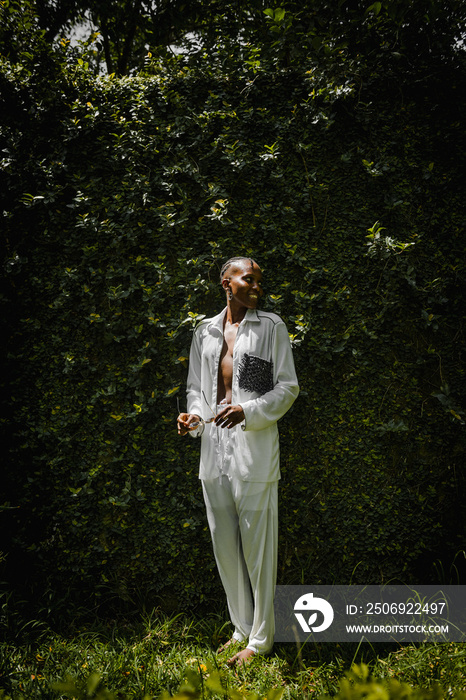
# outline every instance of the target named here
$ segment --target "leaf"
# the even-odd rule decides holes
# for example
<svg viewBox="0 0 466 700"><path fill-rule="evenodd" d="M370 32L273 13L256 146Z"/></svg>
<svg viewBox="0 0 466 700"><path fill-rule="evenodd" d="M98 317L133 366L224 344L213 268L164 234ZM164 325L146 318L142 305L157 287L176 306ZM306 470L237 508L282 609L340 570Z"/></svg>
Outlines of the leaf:
<svg viewBox="0 0 466 700"><path fill-rule="evenodd" d="M274 21L278 23L282 21L284 19L286 12L284 8L278 8L275 10L274 17Z"/></svg>
<svg viewBox="0 0 466 700"><path fill-rule="evenodd" d="M225 695L225 688L222 682L221 675L218 671L213 671L206 680L205 684L209 690L213 693L221 695Z"/></svg>
<svg viewBox="0 0 466 700"><path fill-rule="evenodd" d="M283 694L284 690L283 688L273 688L268 691L267 696L267 700L280 700Z"/></svg>
<svg viewBox="0 0 466 700"><path fill-rule="evenodd" d="M373 12L377 17L380 13L382 8L382 3L380 2L376 2L367 8L366 13L367 15L369 12Z"/></svg>

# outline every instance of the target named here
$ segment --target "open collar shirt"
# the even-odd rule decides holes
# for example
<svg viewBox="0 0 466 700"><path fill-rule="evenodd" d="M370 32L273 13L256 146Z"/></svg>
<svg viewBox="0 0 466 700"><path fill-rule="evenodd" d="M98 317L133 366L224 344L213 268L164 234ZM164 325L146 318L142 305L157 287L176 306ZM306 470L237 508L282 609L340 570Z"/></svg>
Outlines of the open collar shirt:
<svg viewBox="0 0 466 700"><path fill-rule="evenodd" d="M204 479L213 479L224 473L225 463L227 473L245 481L270 482L280 479L279 456L279 443L277 422L290 408L299 392L290 341L286 326L280 317L272 313L248 309L238 328L233 354L232 405L241 405L246 419L241 424L230 428L219 428L213 423L207 423L201 437L201 454L199 478ZM196 414L205 419L212 418L212 410L216 412L219 363L224 340L223 327L226 308L213 318L203 320L195 330L190 352L187 388L188 413Z"/></svg>

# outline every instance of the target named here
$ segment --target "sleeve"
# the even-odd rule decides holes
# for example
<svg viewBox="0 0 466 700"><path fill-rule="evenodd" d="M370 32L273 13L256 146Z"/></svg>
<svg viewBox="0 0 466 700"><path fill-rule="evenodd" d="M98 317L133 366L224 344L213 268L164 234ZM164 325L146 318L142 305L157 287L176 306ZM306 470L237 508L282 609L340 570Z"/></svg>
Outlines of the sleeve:
<svg viewBox="0 0 466 700"><path fill-rule="evenodd" d="M190 350L188 375L187 384L187 412L191 414L195 414L202 418L201 383L202 338L200 327L195 330ZM203 425L189 433L193 437L197 437L203 434L204 427Z"/></svg>
<svg viewBox="0 0 466 700"><path fill-rule="evenodd" d="M274 371L274 388L261 396L241 403L245 416L245 420L242 426L244 430L261 430L274 424L288 411L298 395L299 389L288 331L284 323L280 321L274 328L272 351L272 356Z"/></svg>

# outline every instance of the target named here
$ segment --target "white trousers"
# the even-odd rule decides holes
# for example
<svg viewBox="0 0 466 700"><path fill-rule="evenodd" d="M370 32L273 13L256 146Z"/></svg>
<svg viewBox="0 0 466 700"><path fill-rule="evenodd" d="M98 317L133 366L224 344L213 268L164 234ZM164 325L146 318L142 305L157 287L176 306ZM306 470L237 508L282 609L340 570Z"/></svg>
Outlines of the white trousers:
<svg viewBox="0 0 466 700"><path fill-rule="evenodd" d="M257 653L267 653L272 649L275 625L273 605L277 571L278 527L278 482L264 483L242 481L231 474L219 474L218 478L202 481L203 492L216 562L227 599L231 621L234 627L233 637L238 641L249 640L247 648Z"/></svg>

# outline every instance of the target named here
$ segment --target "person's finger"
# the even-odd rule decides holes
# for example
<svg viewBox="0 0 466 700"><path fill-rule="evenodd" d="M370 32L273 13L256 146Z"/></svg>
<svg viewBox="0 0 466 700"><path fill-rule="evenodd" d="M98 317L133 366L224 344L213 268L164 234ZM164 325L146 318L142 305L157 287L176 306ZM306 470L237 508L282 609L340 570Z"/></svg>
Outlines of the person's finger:
<svg viewBox="0 0 466 700"><path fill-rule="evenodd" d="M230 405L226 405L222 410L218 412L215 418L216 419L223 417L226 414L230 411L231 407Z"/></svg>
<svg viewBox="0 0 466 700"><path fill-rule="evenodd" d="M232 412L224 418L223 423L222 421L221 427L227 428L231 428L235 426L238 423L235 413Z"/></svg>
<svg viewBox="0 0 466 700"><path fill-rule="evenodd" d="M177 419L178 434L185 435L189 430L189 424L194 417L189 414L185 413L180 413Z"/></svg>

